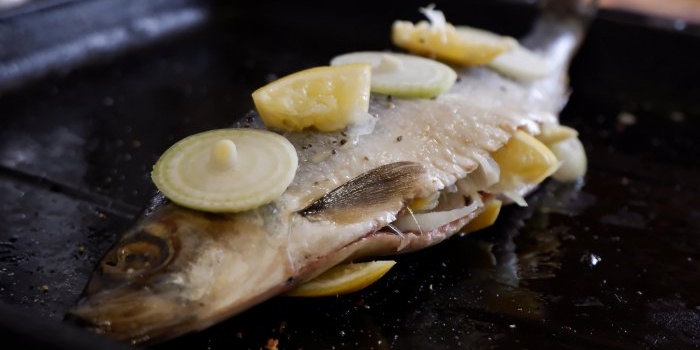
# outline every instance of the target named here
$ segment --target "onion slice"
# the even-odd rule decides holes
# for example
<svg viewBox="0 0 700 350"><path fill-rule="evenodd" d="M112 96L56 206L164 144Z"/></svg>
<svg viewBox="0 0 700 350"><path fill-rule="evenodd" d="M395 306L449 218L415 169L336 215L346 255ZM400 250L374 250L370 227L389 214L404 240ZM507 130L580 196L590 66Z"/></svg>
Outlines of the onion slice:
<svg viewBox="0 0 700 350"><path fill-rule="evenodd" d="M278 198L286 189L294 178L298 164L296 149L286 138L274 132L262 130L229 128L204 132L187 137L174 144L157 161L151 174L156 187L170 200L180 205L193 209L212 212L237 212L252 209L268 203Z"/></svg>
<svg viewBox="0 0 700 350"><path fill-rule="evenodd" d="M451 210L423 213L414 213L410 212L398 218L393 224L395 227L404 232L426 232L467 216L476 210L479 205L479 201L473 201L470 205Z"/></svg>
<svg viewBox="0 0 700 350"><path fill-rule="evenodd" d="M372 66L371 77L371 92L403 98L430 98L435 97L450 90L457 80L457 74L453 68L443 63L430 59L414 55L376 51L363 51L343 54L335 57L330 61L332 66L344 65L356 63L368 63Z"/></svg>

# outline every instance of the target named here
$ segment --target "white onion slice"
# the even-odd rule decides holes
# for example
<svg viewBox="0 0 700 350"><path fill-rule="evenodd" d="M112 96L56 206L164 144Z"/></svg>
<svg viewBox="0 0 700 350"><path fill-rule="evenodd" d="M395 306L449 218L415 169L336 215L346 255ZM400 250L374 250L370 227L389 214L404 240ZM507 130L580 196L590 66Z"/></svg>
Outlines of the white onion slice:
<svg viewBox="0 0 700 350"><path fill-rule="evenodd" d="M522 194L517 191L504 191L506 192L502 192L502 195L513 202L522 207L527 207L528 205L525 199Z"/></svg>
<svg viewBox="0 0 700 350"><path fill-rule="evenodd" d="M475 160L479 163L479 167L464 178L458 180L456 184L462 194L466 195L470 195L486 189L495 184L499 181L500 173L500 168L497 162L490 155L481 155L477 153L474 156Z"/></svg>
<svg viewBox="0 0 700 350"><path fill-rule="evenodd" d="M553 178L562 182L572 182L584 176L587 171L587 159L584 147L580 140L576 137L573 137L550 145L551 150L562 163L558 170L553 174Z"/></svg>
<svg viewBox="0 0 700 350"><path fill-rule="evenodd" d="M467 216L478 208L478 202L473 201L470 205L451 210L425 213L412 213L410 212L398 218L392 225L404 232L411 231L423 232L431 230Z"/></svg>

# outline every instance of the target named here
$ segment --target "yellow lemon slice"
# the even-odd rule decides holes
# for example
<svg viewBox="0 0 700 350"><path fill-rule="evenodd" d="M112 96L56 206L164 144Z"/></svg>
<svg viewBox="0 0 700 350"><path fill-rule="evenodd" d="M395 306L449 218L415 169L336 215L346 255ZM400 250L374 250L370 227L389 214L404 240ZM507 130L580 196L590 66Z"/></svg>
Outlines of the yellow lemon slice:
<svg viewBox="0 0 700 350"><path fill-rule="evenodd" d="M509 190L524 184L537 184L543 181L547 177L554 173L559 165L557 158L548 147L531 135L519 129L505 145L491 155L499 165L500 169L500 180L498 186L502 186L501 190Z"/></svg>
<svg viewBox="0 0 700 350"><path fill-rule="evenodd" d="M394 44L413 53L462 65L482 65L492 60L497 56L517 46L517 41L510 37L502 36L492 32L466 26L457 27L446 21L442 12L429 7L420 10L428 17L429 21L420 21L415 24L408 21L395 21L392 26L391 40Z"/></svg>
<svg viewBox="0 0 700 350"><path fill-rule="evenodd" d="M309 297L332 296L346 294L358 291L370 285L378 280L388 272L397 262L389 259L385 261L373 261L356 263L352 263L337 265L313 279L289 291L284 295L299 297Z"/></svg>
<svg viewBox="0 0 700 350"><path fill-rule="evenodd" d="M457 78L457 73L450 67L440 62L422 57L411 55L387 52L366 51L368 52L353 52L334 57L331 61L331 65L339 65L364 62L371 64L372 69L371 80L371 92L405 98L431 98L439 95L449 90L454 84Z"/></svg>
<svg viewBox="0 0 700 350"><path fill-rule="evenodd" d="M468 233L480 230L490 226L494 224L497 218L499 213L502 206L502 201L493 199L486 203L484 209L480 214L461 229L459 232Z"/></svg>
<svg viewBox="0 0 700 350"><path fill-rule="evenodd" d="M358 63L338 66L325 66L306 69L281 78L266 85L253 92L252 97L256 108L262 120L268 127L291 131L299 131L312 127L320 131L338 131L353 123L362 123L372 118L368 113L370 95L371 69L368 63Z"/></svg>
<svg viewBox="0 0 700 350"><path fill-rule="evenodd" d="M193 209L212 212L236 212L252 209L277 199L286 189L294 178L298 164L297 154L293 145L284 137L273 132L264 130L231 128L208 131L187 137L174 144L160 157L154 166L151 176L157 188L170 200L180 205Z"/></svg>

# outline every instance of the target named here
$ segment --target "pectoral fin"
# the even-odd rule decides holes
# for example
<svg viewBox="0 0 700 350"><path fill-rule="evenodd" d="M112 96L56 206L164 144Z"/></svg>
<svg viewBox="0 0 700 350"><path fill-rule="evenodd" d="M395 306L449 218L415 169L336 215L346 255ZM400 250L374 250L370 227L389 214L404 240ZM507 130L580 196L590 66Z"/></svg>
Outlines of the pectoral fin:
<svg viewBox="0 0 700 350"><path fill-rule="evenodd" d="M351 223L378 213L398 211L415 196L420 179L425 173L425 169L420 163L412 162L395 162L373 169L353 179L325 195L304 209L300 211L302 215L312 220L326 220L341 223Z"/></svg>

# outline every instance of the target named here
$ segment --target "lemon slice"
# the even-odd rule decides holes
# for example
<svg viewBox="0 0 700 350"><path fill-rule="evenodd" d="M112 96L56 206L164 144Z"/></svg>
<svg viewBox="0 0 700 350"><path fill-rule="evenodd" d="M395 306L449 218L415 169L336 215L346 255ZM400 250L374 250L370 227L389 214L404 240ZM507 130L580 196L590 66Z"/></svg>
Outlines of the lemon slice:
<svg viewBox="0 0 700 350"><path fill-rule="evenodd" d="M547 177L553 174L559 166L557 158L548 147L531 135L519 129L505 145L492 154L493 159L499 164L500 170L500 179L497 185L501 190L510 190L524 184L537 184L543 181Z"/></svg>
<svg viewBox="0 0 700 350"><path fill-rule="evenodd" d="M431 98L439 95L449 90L454 84L457 78L457 74L452 68L441 62L421 57L404 54L385 52L353 52L334 57L331 61L332 66L356 63L368 63L372 66L371 77L371 92L405 98Z"/></svg>
<svg viewBox="0 0 700 350"><path fill-rule="evenodd" d="M295 176L298 160L295 148L287 139L280 135L270 131L251 129L237 129L233 128L208 131L187 137L174 144L160 157L154 166L151 176L157 188L168 198L179 205L198 210L213 212L236 212L252 209L275 200L285 191Z"/></svg>
<svg viewBox="0 0 700 350"><path fill-rule="evenodd" d="M389 259L385 261L373 261L357 263L352 263L337 265L313 279L289 291L285 295L289 296L304 297L310 297L331 296L352 293L367 287L378 280L388 272L397 262Z"/></svg>
<svg viewBox="0 0 700 350"><path fill-rule="evenodd" d="M446 21L443 13L431 7L420 9L430 21L420 21L415 24L408 21L395 21L392 26L391 40L395 45L417 54L464 65L482 65L492 60L497 56L517 46L517 41L510 37L502 36L492 32L466 26L457 27Z"/></svg>
<svg viewBox="0 0 700 350"><path fill-rule="evenodd" d="M494 199L492 199L485 204L484 209L478 216L464 226L460 231L464 233L469 233L477 231L493 225L495 222L502 206L502 201Z"/></svg>
<svg viewBox="0 0 700 350"><path fill-rule="evenodd" d="M543 58L532 51L520 45L516 45L513 49L495 57L492 61L488 62L488 67L502 74L516 79L525 80L534 80L546 77L552 70L550 64Z"/></svg>
<svg viewBox="0 0 700 350"><path fill-rule="evenodd" d="M370 65L366 63L359 63L339 66L325 66L306 69L281 78L258 89L252 95L255 106L263 121L268 127L291 131L300 131L307 128L313 127L320 131L338 131L353 123L362 123L372 119L368 113L370 94L371 70Z"/></svg>

